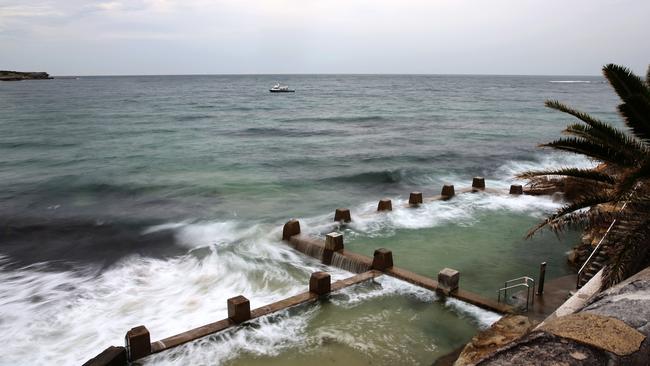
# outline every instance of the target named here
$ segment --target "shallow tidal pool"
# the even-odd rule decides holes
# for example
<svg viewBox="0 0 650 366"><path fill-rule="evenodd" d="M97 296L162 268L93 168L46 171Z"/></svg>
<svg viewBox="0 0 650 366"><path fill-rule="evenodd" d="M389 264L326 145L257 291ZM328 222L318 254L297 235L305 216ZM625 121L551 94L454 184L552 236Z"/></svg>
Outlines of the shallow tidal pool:
<svg viewBox="0 0 650 366"><path fill-rule="evenodd" d="M182 364L205 365L215 364L236 365L304 365L311 362L321 365L335 364L356 365L389 365L400 364L425 365L463 345L480 329L488 326L498 319L499 315L453 299L441 299L432 292L386 276L382 276L373 280L341 290L315 303L301 305L251 322L243 327L230 330L221 334L202 339L143 360L143 364Z"/></svg>

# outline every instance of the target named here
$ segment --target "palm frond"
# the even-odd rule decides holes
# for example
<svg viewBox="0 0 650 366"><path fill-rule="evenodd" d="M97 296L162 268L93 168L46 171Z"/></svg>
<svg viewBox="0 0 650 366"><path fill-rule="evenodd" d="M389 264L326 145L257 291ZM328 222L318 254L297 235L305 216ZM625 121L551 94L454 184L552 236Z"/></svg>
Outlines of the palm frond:
<svg viewBox="0 0 650 366"><path fill-rule="evenodd" d="M608 64L603 69L603 73L613 87L623 102L618 108L620 113L623 115L625 123L633 130L636 136L643 139L650 139L650 117L647 113L650 108L650 87L639 77L634 74L630 69L618 65Z"/></svg>
<svg viewBox="0 0 650 366"><path fill-rule="evenodd" d="M638 221L632 228L628 226L616 235L617 239L609 252L613 254L610 260L604 268L602 289L607 288L623 280L636 273L647 266L650 259L650 245L647 244L650 239L650 223L647 219Z"/></svg>
<svg viewBox="0 0 650 366"><path fill-rule="evenodd" d="M530 179L534 177L545 176L562 176L583 179L602 183L611 184L615 182L615 178L610 175L590 169L570 168L562 168L560 169L556 169L532 171L528 171L518 174L516 178L523 179Z"/></svg>
<svg viewBox="0 0 650 366"><path fill-rule="evenodd" d="M600 205L606 203L611 202L613 197L606 193L596 194L584 195L557 210L557 211L535 226L527 233L526 238L530 238L541 229L545 227L548 227L556 233L562 230L566 227L567 222L575 222L577 217L585 217L594 214L588 212L583 215L570 215L581 209Z"/></svg>
<svg viewBox="0 0 650 366"><path fill-rule="evenodd" d="M579 111L568 106L562 103L557 100L545 100L545 106L549 108L557 110L571 115L579 119L585 123L595 128L603 130L616 130L611 126L593 117L586 113Z"/></svg>
<svg viewBox="0 0 650 366"><path fill-rule="evenodd" d="M641 95L634 95L625 99L624 103L619 105L618 109L621 115L623 116L626 123L638 137L646 140L650 140L650 97L646 97Z"/></svg>
<svg viewBox="0 0 650 366"><path fill-rule="evenodd" d="M625 154L634 159L637 157L648 153L649 151L648 147L641 141L617 129L613 128L606 130L600 130L590 126L586 126L582 124L570 124L563 132L566 134L586 139L592 142L607 146L620 152Z"/></svg>
<svg viewBox="0 0 650 366"><path fill-rule="evenodd" d="M623 196L627 195L626 199L631 201L638 202L639 198L646 194L642 189L639 193L636 188L637 187L643 184L648 185L650 178L650 160L647 161L639 168L622 175L616 185L616 195Z"/></svg>
<svg viewBox="0 0 650 366"><path fill-rule="evenodd" d="M608 64L603 69L603 74L615 90L619 97L624 100L632 95L641 94L650 97L650 90L643 80L632 72L629 68L613 64Z"/></svg>
<svg viewBox="0 0 650 366"><path fill-rule="evenodd" d="M552 142L540 145L542 147L550 147L559 150L581 154L594 159L611 164L617 165L623 167L631 167L636 165L637 163L636 159L614 150L606 145L578 138L563 138L552 141Z"/></svg>

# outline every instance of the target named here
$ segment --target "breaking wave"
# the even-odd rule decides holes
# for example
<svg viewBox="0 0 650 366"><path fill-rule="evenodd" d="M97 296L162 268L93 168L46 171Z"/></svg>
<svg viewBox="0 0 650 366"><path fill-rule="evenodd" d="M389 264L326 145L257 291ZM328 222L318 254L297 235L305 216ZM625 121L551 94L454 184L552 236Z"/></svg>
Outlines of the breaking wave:
<svg viewBox="0 0 650 366"><path fill-rule="evenodd" d="M154 341L226 317L227 311L225 299L242 293L250 299L252 309L305 291L310 273L320 270L328 270L335 280L350 276L347 272L323 265L280 244L280 225L232 221L218 222L182 222L148 227L142 235L171 232L176 243L187 249L188 253L170 258L152 258L135 255L123 259L107 269L86 265L65 271L53 270L47 262L16 268L8 257L0 256L0 308L2 315L0 341L10 346L0 364L78 364L92 357L109 345L122 345L125 331L136 325L145 324ZM384 347L366 340L363 348L348 330L324 326L313 332L308 329L321 310L320 304L278 313L255 321L252 326L199 340L145 360L149 364L177 364L189 360L195 364L219 364L245 353L272 356L286 349L299 346L303 342L312 346L333 338L358 351L372 353L372 347ZM376 209L375 202L360 203L350 228L366 236L385 235L398 228L416 229L456 222L472 225L478 213L501 210L531 215L540 215L556 208L559 204L543 197L497 195L478 193L459 195L453 200L428 203L416 209L402 208L405 198L394 197L394 211L386 215L370 215ZM346 309L367 304L369 299L397 295L411 298L420 303L431 303L437 299L434 293L388 277L382 277L373 282L334 294L330 300L333 305ZM512 173L524 169L536 169L559 164L589 166L590 162L564 155L558 155L536 161L505 163L487 183L489 187L506 188L512 181ZM482 328L491 325L500 316L448 298L444 308ZM305 232L317 233L332 229L331 216L322 215L300 219ZM393 315L381 312L372 319L363 316L354 321L364 326ZM459 177L448 176L443 178L462 187ZM33 352L33 342L39 343L39 352ZM396 358L399 350L390 350Z"/></svg>

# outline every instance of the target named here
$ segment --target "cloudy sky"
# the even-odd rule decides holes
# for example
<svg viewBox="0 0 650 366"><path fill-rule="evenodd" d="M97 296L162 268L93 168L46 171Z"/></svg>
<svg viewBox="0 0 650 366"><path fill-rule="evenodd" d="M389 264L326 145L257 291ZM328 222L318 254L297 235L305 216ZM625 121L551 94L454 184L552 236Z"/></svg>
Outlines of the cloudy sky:
<svg viewBox="0 0 650 366"><path fill-rule="evenodd" d="M272 73L419 73L442 74L530 74L583 75L598 74L602 65L611 62L627 65L639 73L644 73L650 61L650 1L644 0L366 0L0 0L0 69L47 71L56 75Z"/></svg>

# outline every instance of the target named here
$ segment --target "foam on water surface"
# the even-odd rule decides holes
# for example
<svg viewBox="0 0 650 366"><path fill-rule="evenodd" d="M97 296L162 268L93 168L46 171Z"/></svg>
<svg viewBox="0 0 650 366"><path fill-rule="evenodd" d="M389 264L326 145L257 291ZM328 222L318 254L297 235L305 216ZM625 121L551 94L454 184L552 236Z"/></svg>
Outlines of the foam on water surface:
<svg viewBox="0 0 650 366"><path fill-rule="evenodd" d="M322 265L276 243L259 239L240 242L229 247L210 246L180 257L163 260L131 256L104 272L94 268L83 268L73 272L50 272L45 264L16 269L0 268L0 307L2 314L0 341L10 345L11 351L0 359L0 364L44 364L50 362L61 364L76 364L90 358L108 346L122 344L125 331L143 323L149 330L154 341L227 317L226 299L241 294L246 295L254 308L294 295L305 290L310 273L325 269ZM330 269L335 280L347 277L347 273ZM33 352L33 342L39 342L39 352Z"/></svg>
<svg viewBox="0 0 650 366"><path fill-rule="evenodd" d="M297 354L319 353L321 348L327 349L333 344L338 345L339 357L344 360L349 352L357 352L384 365L387 361L415 357L409 353L417 352L419 357L438 348L435 339L427 337L417 329L418 317L427 316L422 314L423 309L436 307L437 296L432 292L387 276L381 276L372 281L348 288L333 294L327 302L304 305L255 320L248 326L205 338L147 358L141 362L148 365L187 364L212 365L235 364L238 357L243 356L245 365L252 359L275 357L284 354L285 363ZM458 324L464 319L480 327L488 326L499 319L499 315L460 302L448 301L444 307L453 313L452 317L459 317ZM417 357L411 359L412 363L420 363ZM403 307L410 301L414 301L414 305ZM412 299L405 302L398 299ZM385 308L389 303L393 308ZM392 328L401 330L396 333Z"/></svg>
<svg viewBox="0 0 650 366"><path fill-rule="evenodd" d="M189 249L187 254L172 258L158 259L130 255L105 271L90 265L77 267L74 271L51 271L46 263L20 268L8 267L10 259L4 256L0 265L0 306L3 316L0 326L0 342L9 345L10 351L0 360L0 364L75 364L85 361L110 345L122 345L124 333L133 326L145 324L154 341L226 317L226 299L243 293L255 308L305 291L310 273L319 270L331 271L334 281L350 276L348 272L325 266L279 243L281 226L232 220L221 222L180 222L153 226L143 231L143 235L169 230L173 231L177 244ZM150 358L143 362L150 364L223 364L243 355L274 356L304 344L315 346L331 338L358 351L373 354L383 343L374 344L371 337L360 343L349 330L324 326L312 329L310 325L323 310L319 304L299 310L290 310L255 321L252 326L206 338ZM405 208L406 200L394 196L392 213L376 213L376 202L366 202L353 207L353 222L347 226L353 236L368 238L393 235L397 229L419 229L451 224L472 226L478 213L507 211L538 217L560 206L546 197L495 195L486 193L460 194L452 200L426 203L415 209ZM349 310L381 298L395 296L415 299L416 303L431 303L437 300L435 293L383 276L370 284L348 288L332 296L331 304ZM500 316L449 298L444 305L458 317L469 320L476 328L484 328ZM300 219L303 232L320 234L339 229L328 213ZM357 327L365 327L392 315L380 312L349 319ZM510 162L501 168L505 177L511 170L534 169L556 163L543 161L537 164ZM508 187L509 181L503 179L486 181L490 187ZM32 342L39 342L39 352L33 352ZM398 358L400 349L394 349L391 354ZM411 343L426 342L422 337ZM436 349L435 343L424 346ZM461 187L461 181L451 181Z"/></svg>

